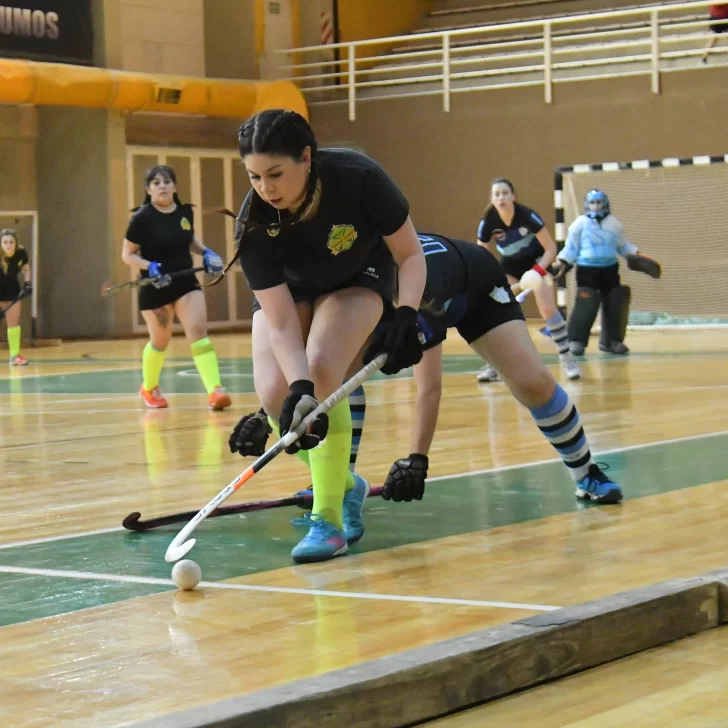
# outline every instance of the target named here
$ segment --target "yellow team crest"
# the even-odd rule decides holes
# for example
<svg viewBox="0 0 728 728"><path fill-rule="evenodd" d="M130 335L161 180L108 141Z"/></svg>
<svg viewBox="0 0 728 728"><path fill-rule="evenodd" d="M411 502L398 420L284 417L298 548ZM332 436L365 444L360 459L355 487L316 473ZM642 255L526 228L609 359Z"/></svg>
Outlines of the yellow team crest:
<svg viewBox="0 0 728 728"><path fill-rule="evenodd" d="M182 217L180 224L181 224L181 228L186 231L191 231L192 227L190 223L186 217Z"/></svg>
<svg viewBox="0 0 728 728"><path fill-rule="evenodd" d="M333 225L329 234L327 246L334 256L350 249L357 238L358 234L352 225L346 224L342 225Z"/></svg>

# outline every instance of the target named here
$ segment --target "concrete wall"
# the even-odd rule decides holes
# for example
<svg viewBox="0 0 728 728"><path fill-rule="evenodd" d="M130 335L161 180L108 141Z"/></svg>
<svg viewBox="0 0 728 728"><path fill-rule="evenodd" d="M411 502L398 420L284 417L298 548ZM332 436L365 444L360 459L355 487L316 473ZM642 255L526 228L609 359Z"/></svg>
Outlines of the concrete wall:
<svg viewBox="0 0 728 728"><path fill-rule="evenodd" d="M346 105L311 107L312 122L320 144L354 141L381 163L403 188L411 203L416 227L473 240L489 193L491 178L501 175L513 179L521 201L539 211L553 225L553 167L579 163L728 153L728 140L725 131L728 114L728 96L725 92L726 74L724 68L699 71L664 74L662 95L650 94L648 77L563 84L556 87L554 104L545 105L541 88L473 92L453 96L451 114L443 113L439 96L357 103L357 121L348 122Z"/></svg>
<svg viewBox="0 0 728 728"><path fill-rule="evenodd" d="M205 60L207 77L216 78L258 79L256 49L255 0L204 0L204 22Z"/></svg>
<svg viewBox="0 0 728 728"><path fill-rule="evenodd" d="M122 66L124 70L196 76L205 76L205 63L204 0L120 0L120 30L122 42Z"/></svg>
<svg viewBox="0 0 728 728"><path fill-rule="evenodd" d="M121 243L129 216L124 190L124 127L121 115L103 110L44 107L39 109L39 129L36 165L40 244L39 333L40 337L97 337L128 333L130 328L129 314L121 308L121 299L100 297L100 286L106 278L128 280L128 270L120 261Z"/></svg>

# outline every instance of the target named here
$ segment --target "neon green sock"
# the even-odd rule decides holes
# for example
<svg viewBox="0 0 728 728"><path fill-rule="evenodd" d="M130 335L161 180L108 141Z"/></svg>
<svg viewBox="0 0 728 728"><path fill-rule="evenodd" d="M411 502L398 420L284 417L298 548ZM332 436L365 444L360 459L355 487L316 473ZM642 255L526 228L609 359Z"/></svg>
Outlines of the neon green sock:
<svg viewBox="0 0 728 728"><path fill-rule="evenodd" d="M142 363L143 383L144 390L150 391L159 386L160 376L164 363L166 352L157 350L149 341L143 351Z"/></svg>
<svg viewBox="0 0 728 728"><path fill-rule="evenodd" d="M353 474L348 469L352 432L352 423L349 402L345 400L328 412L329 424L328 433L324 443L309 452L314 491L313 514L317 514L340 529L342 528L342 505L345 492L354 486Z"/></svg>
<svg viewBox="0 0 728 728"><path fill-rule="evenodd" d="M214 391L216 387L221 386L217 357L213 346L209 338L206 337L190 344L194 362L199 372L207 393L210 394Z"/></svg>
<svg viewBox="0 0 728 728"><path fill-rule="evenodd" d="M305 450L299 450L295 455L305 464L308 469L310 466L309 451ZM280 439L280 429L278 423L270 417L268 417L268 421L272 428L277 438Z"/></svg>
<svg viewBox="0 0 728 728"><path fill-rule="evenodd" d="M16 326L18 327L7 328L7 334L9 349L9 355L11 359L17 356L20 352L21 332L21 326Z"/></svg>

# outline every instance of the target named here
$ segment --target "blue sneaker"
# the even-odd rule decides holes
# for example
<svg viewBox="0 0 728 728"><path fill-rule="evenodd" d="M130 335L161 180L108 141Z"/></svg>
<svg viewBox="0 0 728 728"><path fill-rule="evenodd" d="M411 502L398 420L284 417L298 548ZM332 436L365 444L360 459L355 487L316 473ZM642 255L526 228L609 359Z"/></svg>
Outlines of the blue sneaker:
<svg viewBox="0 0 728 728"><path fill-rule="evenodd" d="M346 493L344 497L342 510L344 534L349 545L353 544L360 540L364 533L365 529L362 517L363 504L368 496L370 489L369 483L362 477L354 473L355 486Z"/></svg>
<svg viewBox="0 0 728 728"><path fill-rule="evenodd" d="M602 471L598 465L593 463L589 466L588 475L577 482L576 497L582 499L589 500L604 504L615 504L621 501L623 497L623 493L621 487L617 484L611 481Z"/></svg>
<svg viewBox="0 0 728 728"><path fill-rule="evenodd" d="M548 338L551 338L551 332L548 326L545 326L541 328L540 327L539 331L542 335Z"/></svg>
<svg viewBox="0 0 728 728"><path fill-rule="evenodd" d="M306 513L303 518L310 524L309 533L293 548L291 555L295 562L305 563L325 561L346 553L348 548L344 532L316 514Z"/></svg>

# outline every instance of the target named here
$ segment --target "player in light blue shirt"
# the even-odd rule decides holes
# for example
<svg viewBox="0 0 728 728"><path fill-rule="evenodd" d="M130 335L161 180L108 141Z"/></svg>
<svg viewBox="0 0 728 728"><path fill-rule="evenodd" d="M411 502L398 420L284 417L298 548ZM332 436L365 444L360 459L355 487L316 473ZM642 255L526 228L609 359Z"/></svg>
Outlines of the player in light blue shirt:
<svg viewBox="0 0 728 728"><path fill-rule="evenodd" d="M625 238L624 227L617 217L611 214L609 199L605 192L595 189L587 192L584 203L585 212L570 225L565 246L559 253L552 269L555 275L576 265L577 294L568 324L568 334L572 353L582 355L588 343L589 333L601 304L602 310L602 335L600 339L600 350L615 354L625 354L629 351L623 342L626 330L629 309L630 289L620 283L618 255L625 257L638 253L638 248Z"/></svg>
<svg viewBox="0 0 728 728"><path fill-rule="evenodd" d="M607 195L599 190L593 190L587 193L585 204L586 212L578 217L569 227L566 245L556 258L572 265L603 268L618 264L618 254L624 257L638 252L638 248L625 238L623 224L611 213Z"/></svg>

